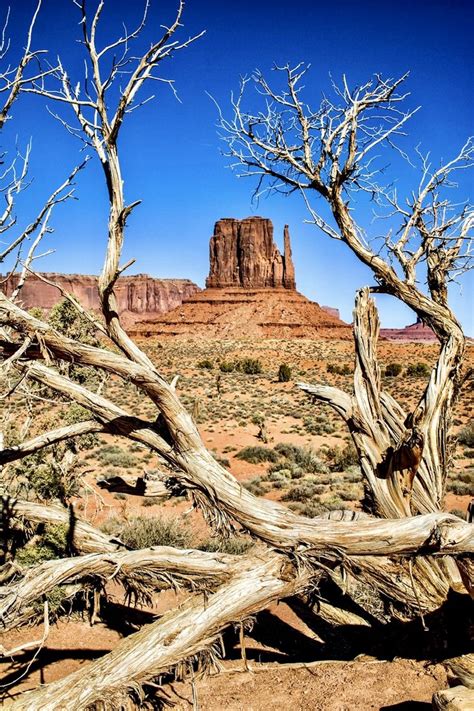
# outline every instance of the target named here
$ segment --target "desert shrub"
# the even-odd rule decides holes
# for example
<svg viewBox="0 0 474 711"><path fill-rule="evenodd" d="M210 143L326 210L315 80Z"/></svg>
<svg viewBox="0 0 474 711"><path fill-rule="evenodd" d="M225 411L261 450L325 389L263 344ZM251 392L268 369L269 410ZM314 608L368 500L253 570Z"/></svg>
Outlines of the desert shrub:
<svg viewBox="0 0 474 711"><path fill-rule="evenodd" d="M262 365L260 360L246 357L241 360L242 361L237 361L236 369L246 374L258 374L262 373Z"/></svg>
<svg viewBox="0 0 474 711"><path fill-rule="evenodd" d="M282 496L282 501L288 501L305 502L312 498L317 492L317 485L313 483L309 482L303 482L303 483L293 487L287 492Z"/></svg>
<svg viewBox="0 0 474 711"><path fill-rule="evenodd" d="M141 502L142 507L149 507L154 506L157 502L157 500L153 497L144 497L142 500L142 504Z"/></svg>
<svg viewBox="0 0 474 711"><path fill-rule="evenodd" d="M47 560L63 557L66 553L68 529L66 525L62 524L46 524L43 531L36 540L35 545L27 545L18 550L15 557L16 562L23 566L28 567L36 565Z"/></svg>
<svg viewBox="0 0 474 711"><path fill-rule="evenodd" d="M341 366L335 363L328 363L326 368L328 373L343 375L349 375L353 372L349 365L345 364Z"/></svg>
<svg viewBox="0 0 474 711"><path fill-rule="evenodd" d="M326 509L330 511L333 510L344 510L345 507L343 502L339 496L333 496L324 501L323 504Z"/></svg>
<svg viewBox="0 0 474 711"><path fill-rule="evenodd" d="M430 374L430 368L427 363L423 362L418 362L409 365L406 370L406 375L413 377L428 377Z"/></svg>
<svg viewBox="0 0 474 711"><path fill-rule="evenodd" d="M235 363L228 361L223 361L219 364L219 368L221 372L228 373L233 372L235 369Z"/></svg>
<svg viewBox="0 0 474 711"><path fill-rule="evenodd" d="M394 362L392 363L387 364L385 370L385 376L390 377L395 377L399 375L402 371L402 366L400 363Z"/></svg>
<svg viewBox="0 0 474 711"><path fill-rule="evenodd" d="M266 488L261 485L262 480L261 477L256 477L252 479L244 482L243 483L243 487L256 496L263 496L266 492Z"/></svg>
<svg viewBox="0 0 474 711"><path fill-rule="evenodd" d="M197 363L197 368L202 369L212 370L214 368L214 364L213 363L210 359L207 358L202 360Z"/></svg>
<svg viewBox="0 0 474 711"><path fill-rule="evenodd" d="M104 465L114 467L131 468L137 465L138 461L134 455L126 451L115 445L110 445L102 448L98 451L97 456L98 460Z"/></svg>
<svg viewBox="0 0 474 711"><path fill-rule="evenodd" d="M467 447L474 448L474 422L471 422L462 429L458 434L457 440L461 444Z"/></svg>
<svg viewBox="0 0 474 711"><path fill-rule="evenodd" d="M192 535L186 524L182 519L174 518L163 518L155 516L151 518L141 516L137 516L126 523L120 531L120 538L123 543L133 549L147 548L160 545L181 548L191 547Z"/></svg>
<svg viewBox="0 0 474 711"><path fill-rule="evenodd" d="M465 451L464 449L463 456L466 458L470 459L474 459L474 450L470 449L466 449Z"/></svg>
<svg viewBox="0 0 474 711"><path fill-rule="evenodd" d="M337 494L342 501L357 501L360 497L357 488L349 487L348 488L338 489Z"/></svg>
<svg viewBox="0 0 474 711"><path fill-rule="evenodd" d="M349 443L343 448L337 447L329 448L326 453L326 456L329 461L329 469L332 471L344 471L349 467L357 465L359 462L358 454L353 444Z"/></svg>
<svg viewBox="0 0 474 711"><path fill-rule="evenodd" d="M268 480L274 482L282 481L286 482L291 479L291 470L287 469L276 469L278 470L271 471L268 475Z"/></svg>
<svg viewBox="0 0 474 711"><path fill-rule="evenodd" d="M303 419L303 425L305 429L309 434L318 435L329 434L335 432L335 427L326 415L320 414L314 418L309 416Z"/></svg>
<svg viewBox="0 0 474 711"><path fill-rule="evenodd" d="M345 480L351 483L361 482L362 478L362 472L360 466L355 464L353 464L345 469Z"/></svg>
<svg viewBox="0 0 474 711"><path fill-rule="evenodd" d="M265 462L276 462L279 458L278 452L272 449L261 446L248 446L239 451L235 456L239 459L254 464Z"/></svg>
<svg viewBox="0 0 474 711"><path fill-rule="evenodd" d="M200 550L211 552L218 552L236 555L240 555L245 553L254 546L254 542L250 538L242 536L232 536L228 538L218 537L209 539L199 546Z"/></svg>
<svg viewBox="0 0 474 711"><path fill-rule="evenodd" d="M448 481L447 490L452 493L459 496L468 495L472 494L472 482L461 481L458 479L453 481Z"/></svg>
<svg viewBox="0 0 474 711"><path fill-rule="evenodd" d="M297 508L298 509L298 513L309 518L313 518L322 514L326 510L324 506L319 502L312 500Z"/></svg>
<svg viewBox="0 0 474 711"><path fill-rule="evenodd" d="M291 378L291 367L284 363L279 366L278 377L278 382L289 382Z"/></svg>
<svg viewBox="0 0 474 711"><path fill-rule="evenodd" d="M459 481L464 483L471 484L474 488L474 470L469 469L465 471L456 473L452 478L452 481Z"/></svg>

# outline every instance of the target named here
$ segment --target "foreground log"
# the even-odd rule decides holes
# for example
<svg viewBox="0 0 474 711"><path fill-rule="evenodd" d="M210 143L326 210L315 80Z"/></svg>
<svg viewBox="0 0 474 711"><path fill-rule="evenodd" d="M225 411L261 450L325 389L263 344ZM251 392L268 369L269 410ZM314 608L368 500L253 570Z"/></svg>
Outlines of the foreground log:
<svg viewBox="0 0 474 711"><path fill-rule="evenodd" d="M129 598L148 601L153 591L171 587L175 589L185 587L192 590L211 591L231 577L236 571L241 561L237 556L160 546L152 548L103 554L92 554L49 561L26 571L22 579L2 588L0 592L0 618L3 632L13 628L31 617L33 604L57 586L88 582L93 588L100 588L113 579L123 586Z"/></svg>
<svg viewBox="0 0 474 711"><path fill-rule="evenodd" d="M302 592L311 580L307 571L302 570L298 573L283 556L268 552L261 552L241 560L237 571L230 580L209 596L196 594L175 610L166 613L162 618L121 642L112 652L62 680L26 693L11 705L12 709L26 711L51 711L61 709L87 709L99 703L102 710L113 711L126 707L128 695L141 698L143 684L173 670L180 677L190 670L200 654L209 655L211 660L217 660L214 644L227 626L245 619L268 606L275 600Z"/></svg>
<svg viewBox="0 0 474 711"><path fill-rule="evenodd" d="M452 688L436 692L433 697L433 708L439 711L474 711L474 691L464 686L460 685Z"/></svg>
<svg viewBox="0 0 474 711"><path fill-rule="evenodd" d="M451 658L445 662L446 664L454 675L461 683L463 685L471 689L474 689L474 653Z"/></svg>

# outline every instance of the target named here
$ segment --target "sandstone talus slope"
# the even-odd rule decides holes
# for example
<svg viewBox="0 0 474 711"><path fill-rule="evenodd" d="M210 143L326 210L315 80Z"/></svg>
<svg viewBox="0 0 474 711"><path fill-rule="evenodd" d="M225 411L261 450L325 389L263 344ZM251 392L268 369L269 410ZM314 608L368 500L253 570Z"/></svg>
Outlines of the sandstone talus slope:
<svg viewBox="0 0 474 711"><path fill-rule="evenodd" d="M322 338L351 339L351 327L335 316L325 311L318 305L297 292L284 289L246 289L234 287L225 289L207 289L187 299L176 309L153 320L138 322L133 329L132 334L146 336L179 336L191 338L220 338L237 339L255 337L284 338Z"/></svg>

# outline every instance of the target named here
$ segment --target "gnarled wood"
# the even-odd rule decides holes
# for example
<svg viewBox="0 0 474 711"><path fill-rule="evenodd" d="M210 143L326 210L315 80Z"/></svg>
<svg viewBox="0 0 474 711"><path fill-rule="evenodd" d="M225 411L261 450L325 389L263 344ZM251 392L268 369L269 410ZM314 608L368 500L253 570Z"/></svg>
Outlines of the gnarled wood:
<svg viewBox="0 0 474 711"><path fill-rule="evenodd" d="M28 620L33 613L32 605L55 587L80 583L88 583L94 587L100 587L113 580L121 584L129 596L136 599L148 598L153 591L171 587L176 589L183 587L208 591L215 589L235 573L241 562L238 557L226 554L212 553L161 546L133 551L110 552L105 554L97 553L49 561L25 571L23 577L0 590L0 618L2 630L6 631Z"/></svg>
<svg viewBox="0 0 474 711"><path fill-rule="evenodd" d="M307 572L296 573L280 556L268 552L248 557L240 563L238 572L210 596L195 595L175 610L166 613L163 617L122 641L113 651L89 665L85 671L81 670L64 679L23 695L11 705L12 709L26 711L52 711L61 708L86 709L99 702L104 710L110 711L122 708L128 693L138 693L142 684L178 666L178 675L188 668L196 656L209 650L225 627L248 617L271 604L274 600L303 591L310 579Z"/></svg>

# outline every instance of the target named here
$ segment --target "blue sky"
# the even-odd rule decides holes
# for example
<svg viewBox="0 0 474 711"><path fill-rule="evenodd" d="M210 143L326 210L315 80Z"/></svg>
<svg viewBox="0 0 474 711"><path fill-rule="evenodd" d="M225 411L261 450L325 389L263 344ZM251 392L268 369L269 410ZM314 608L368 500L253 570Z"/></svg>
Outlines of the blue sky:
<svg viewBox="0 0 474 711"><path fill-rule="evenodd" d="M343 318L350 322L356 288L373 281L368 270L345 248L303 222L307 217L301 198L274 196L253 205L251 198L255 184L249 179L238 179L227 166L216 130L216 109L205 92L211 93L226 111L231 90L237 88L239 77L258 67L267 74L274 63L309 61L313 67L306 83L308 101L315 105L329 88L329 72L336 78L345 72L351 85L364 81L376 71L392 77L410 70L409 105L423 107L409 124L410 143L431 151L434 161L452 156L474 131L472 102L473 86L471 31L474 19L474 5L466 0L443 1L403 0L393 4L362 0L358 3L341 0L332 6L319 1L241 0L237 2L187 0L182 36L206 30L206 35L163 67L163 74L175 80L181 104L165 86L152 86L157 98L129 117L120 142L127 201L143 199L129 223L124 259L137 258L132 272L145 272L158 277L188 277L202 286L208 271L208 244L216 219L260 214L273 220L276 240L282 246L283 224L290 224L298 290L320 303L339 307ZM27 224L42 201L78 161L81 145L49 115L42 98L28 95L19 100L2 138L2 148L11 148L16 140L23 146L32 136L31 185L22 198L19 222ZM94 159L78 179L76 202L57 208L53 222L55 233L47 238L47 246L57 250L40 264L43 271L96 273L100 270L106 236L107 202L101 173ZM82 49L76 41L80 34L78 11L70 0L44 0L35 35L34 47L48 48L53 58L59 53L72 78L80 78ZM122 19L131 28L140 16L141 3L127 0L108 0L99 39L106 43L120 31ZM473 277L466 277L452 291L452 303L468 334L473 335ZM152 0L151 13L141 42L135 48L147 47L161 24L170 22L175 4L169 0ZM402 326L415 320L411 312L390 297L378 298L383 326ZM34 6L34 0L12 2L13 60ZM396 167L400 190L412 187L417 174L406 166ZM464 175L459 198L473 197L474 172ZM368 212L362 216L369 235L378 235L379 225L372 225ZM0 0L0 7L5 13L7 0Z"/></svg>

